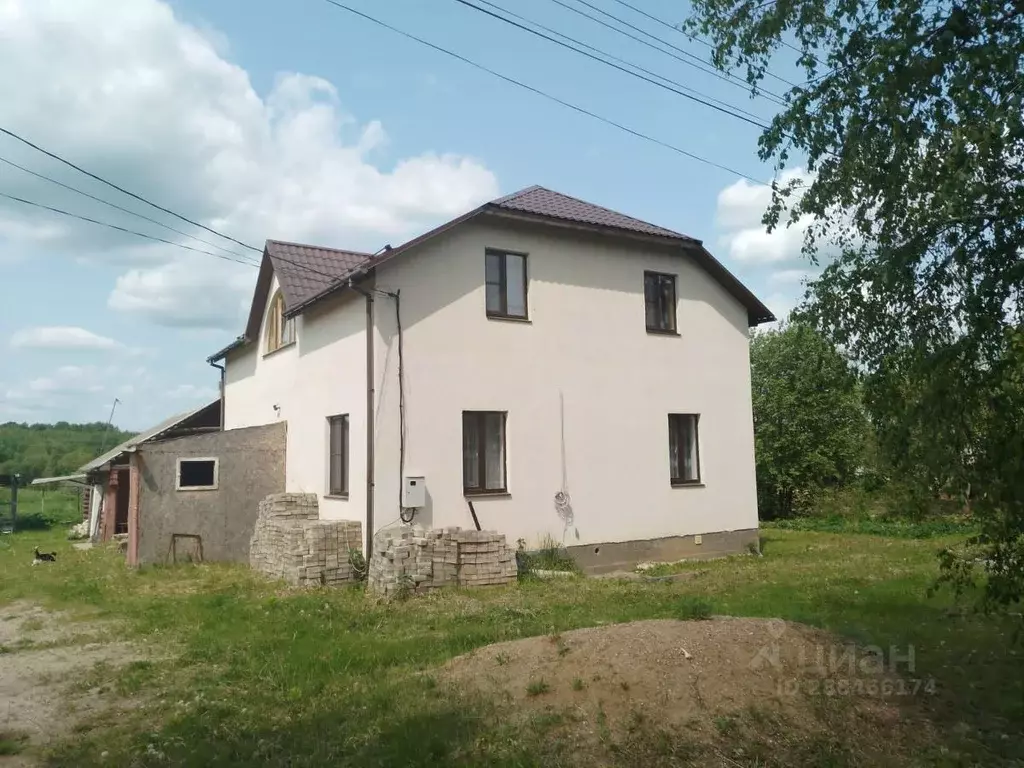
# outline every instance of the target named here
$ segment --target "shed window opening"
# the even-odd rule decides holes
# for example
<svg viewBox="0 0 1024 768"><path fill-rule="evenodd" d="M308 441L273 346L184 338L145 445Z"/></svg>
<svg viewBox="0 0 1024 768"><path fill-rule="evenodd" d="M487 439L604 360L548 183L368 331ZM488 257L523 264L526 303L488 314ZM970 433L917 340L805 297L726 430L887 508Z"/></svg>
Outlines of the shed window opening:
<svg viewBox="0 0 1024 768"><path fill-rule="evenodd" d="M217 487L218 481L218 459L204 458L202 459L178 459L177 486L179 490L194 489L212 489Z"/></svg>

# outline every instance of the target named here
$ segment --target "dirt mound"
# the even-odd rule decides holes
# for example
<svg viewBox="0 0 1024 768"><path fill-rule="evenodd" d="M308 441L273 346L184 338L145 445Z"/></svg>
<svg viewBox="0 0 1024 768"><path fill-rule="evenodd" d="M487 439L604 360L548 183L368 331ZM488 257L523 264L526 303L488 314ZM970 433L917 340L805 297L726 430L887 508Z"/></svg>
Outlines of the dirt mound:
<svg viewBox="0 0 1024 768"><path fill-rule="evenodd" d="M898 754L926 741L931 729L913 700L934 690L929 682L908 680L893 673L891 661L874 650L845 645L833 635L802 625L776 620L718 618L705 621L648 621L584 629L488 646L448 662L441 676L461 689L482 693L496 702L503 716L547 719L560 724L553 735L567 743L578 764L605 764L603 756L637 752L628 762L674 760L682 751L705 764L815 764L842 754L842 764L899 765Z"/></svg>

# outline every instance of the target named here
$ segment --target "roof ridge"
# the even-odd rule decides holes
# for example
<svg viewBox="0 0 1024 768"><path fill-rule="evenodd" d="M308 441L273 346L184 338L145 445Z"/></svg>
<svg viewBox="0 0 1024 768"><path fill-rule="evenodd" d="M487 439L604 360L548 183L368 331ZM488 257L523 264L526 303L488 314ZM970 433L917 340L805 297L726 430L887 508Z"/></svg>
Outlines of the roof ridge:
<svg viewBox="0 0 1024 768"><path fill-rule="evenodd" d="M264 244L269 244L300 247L348 254L369 257L374 255L368 252L359 251L355 250L303 243L292 241L287 241L267 238Z"/></svg>
<svg viewBox="0 0 1024 768"><path fill-rule="evenodd" d="M529 190L540 190L563 197L584 205L599 209L615 216L620 216L650 227L653 227L665 231L671 232L684 238L696 241L697 239L655 223L641 219L626 213L609 208L557 190L553 190L540 185L535 185Z"/></svg>
<svg viewBox="0 0 1024 768"><path fill-rule="evenodd" d="M504 196L490 201L488 204L499 205L512 200L520 196L530 192L542 189L548 191L552 191L540 185L535 184Z"/></svg>

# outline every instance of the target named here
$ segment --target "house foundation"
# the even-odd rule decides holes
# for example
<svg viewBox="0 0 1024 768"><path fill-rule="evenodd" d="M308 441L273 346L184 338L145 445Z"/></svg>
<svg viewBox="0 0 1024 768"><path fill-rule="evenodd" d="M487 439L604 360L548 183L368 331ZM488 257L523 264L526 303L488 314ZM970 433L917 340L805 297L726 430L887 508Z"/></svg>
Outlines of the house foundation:
<svg viewBox="0 0 1024 768"><path fill-rule="evenodd" d="M745 553L759 546L759 530L755 529L706 533L697 535L665 537L653 539L568 546L567 551L576 561L584 572L590 575L633 570L637 564L645 562L674 562L687 559L700 560Z"/></svg>

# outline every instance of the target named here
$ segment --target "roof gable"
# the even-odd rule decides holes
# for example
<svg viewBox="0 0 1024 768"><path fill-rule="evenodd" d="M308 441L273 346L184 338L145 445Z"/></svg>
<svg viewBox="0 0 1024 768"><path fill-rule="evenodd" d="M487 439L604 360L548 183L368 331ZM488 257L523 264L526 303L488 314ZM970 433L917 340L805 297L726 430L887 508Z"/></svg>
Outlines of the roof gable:
<svg viewBox="0 0 1024 768"><path fill-rule="evenodd" d="M286 313L349 277L372 258L371 254L345 250L326 248L272 240L266 240L265 249L279 282L284 299Z"/></svg>
<svg viewBox="0 0 1024 768"><path fill-rule="evenodd" d="M271 240L267 239L244 336L246 341L258 339L273 277L276 273L282 295L286 314L293 314L312 299L333 290L340 283L355 274L372 259L372 254ZM233 343L209 360L219 360L238 345Z"/></svg>

